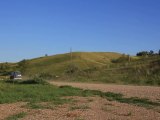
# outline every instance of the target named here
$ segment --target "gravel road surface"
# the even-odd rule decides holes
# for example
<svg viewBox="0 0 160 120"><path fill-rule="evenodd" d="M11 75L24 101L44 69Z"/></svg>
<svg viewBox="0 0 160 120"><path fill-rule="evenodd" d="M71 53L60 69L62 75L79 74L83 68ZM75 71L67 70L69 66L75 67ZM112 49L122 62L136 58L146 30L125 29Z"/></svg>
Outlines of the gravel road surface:
<svg viewBox="0 0 160 120"><path fill-rule="evenodd" d="M121 85L105 84L101 84L85 83L68 82L57 82L53 81L49 83L52 83L50 84L59 85L57 86L67 85L80 88L85 89L95 90L99 90L105 92L109 92L120 93L126 96L127 97L132 97L147 98L154 101L160 101L160 87L146 86L137 86L125 85Z"/></svg>

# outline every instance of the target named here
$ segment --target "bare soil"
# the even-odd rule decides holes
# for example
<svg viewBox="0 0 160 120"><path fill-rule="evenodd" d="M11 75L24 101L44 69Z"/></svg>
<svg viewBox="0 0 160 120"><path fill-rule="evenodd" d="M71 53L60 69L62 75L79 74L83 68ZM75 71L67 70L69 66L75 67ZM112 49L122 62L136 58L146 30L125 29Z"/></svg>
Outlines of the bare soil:
<svg viewBox="0 0 160 120"><path fill-rule="evenodd" d="M25 103L4 104L0 104L0 120L2 120L8 117L9 116L22 112L22 111L27 113L27 115L23 118L20 120L160 120L160 111L157 111L153 109L148 109L141 107L131 105L107 100L99 97L71 97L74 101L74 102L67 104L57 106L53 109L29 109L24 107Z"/></svg>
<svg viewBox="0 0 160 120"><path fill-rule="evenodd" d="M97 96L93 97L81 97L75 96L77 97L64 97L66 98L70 98L73 102L66 104L50 107L49 103L40 103L43 105L48 105L48 107L46 107L38 109L33 109L26 107L27 103L22 102L9 104L0 104L0 120L4 120L10 116L23 112L25 112L26 116L20 120L160 120L160 109L159 107L151 109L146 108L129 104L116 102L117 101L109 101L106 99ZM70 85L74 87L77 87L85 89L102 90L100 91L108 92L121 93L127 97L132 97L147 98L154 101L159 101L160 99L160 87L140 86L118 85L95 84L81 83L77 83L55 82L51 82L52 84L60 86L63 85Z"/></svg>
<svg viewBox="0 0 160 120"><path fill-rule="evenodd" d="M160 101L160 87L146 86L137 86L125 85L103 84L97 84L85 83L69 82L53 82L52 80L51 84L58 85L58 86L67 85L80 88L85 89L95 90L99 90L105 92L109 92L120 93L124 95L126 97L134 97L145 98L149 99L153 101Z"/></svg>

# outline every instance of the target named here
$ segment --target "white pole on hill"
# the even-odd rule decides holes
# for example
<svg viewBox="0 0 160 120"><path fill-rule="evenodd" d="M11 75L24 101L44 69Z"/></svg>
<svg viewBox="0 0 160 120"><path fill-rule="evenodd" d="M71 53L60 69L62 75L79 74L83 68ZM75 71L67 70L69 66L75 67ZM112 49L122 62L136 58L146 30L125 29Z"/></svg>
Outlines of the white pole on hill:
<svg viewBox="0 0 160 120"><path fill-rule="evenodd" d="M70 54L71 64L73 62L72 59L72 46L70 49Z"/></svg>

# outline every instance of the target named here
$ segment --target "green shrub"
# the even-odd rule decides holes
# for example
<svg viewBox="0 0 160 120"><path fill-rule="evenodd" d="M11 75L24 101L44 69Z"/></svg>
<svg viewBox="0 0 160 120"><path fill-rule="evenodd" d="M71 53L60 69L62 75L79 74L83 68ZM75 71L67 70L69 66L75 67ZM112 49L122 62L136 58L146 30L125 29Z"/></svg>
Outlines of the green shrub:
<svg viewBox="0 0 160 120"><path fill-rule="evenodd" d="M22 83L25 83L28 84L26 83L31 84L46 84L47 83L46 80L39 76L35 76L30 80L25 81Z"/></svg>
<svg viewBox="0 0 160 120"><path fill-rule="evenodd" d="M37 76L40 78L49 80L53 78L55 78L55 76L49 73L41 73Z"/></svg>
<svg viewBox="0 0 160 120"><path fill-rule="evenodd" d="M71 74L75 73L79 71L79 67L74 64L71 64L67 66L66 71L67 74Z"/></svg>
<svg viewBox="0 0 160 120"><path fill-rule="evenodd" d="M130 56L128 55L123 54L122 56L117 59L114 59L110 61L113 63L118 63L129 62L130 60Z"/></svg>

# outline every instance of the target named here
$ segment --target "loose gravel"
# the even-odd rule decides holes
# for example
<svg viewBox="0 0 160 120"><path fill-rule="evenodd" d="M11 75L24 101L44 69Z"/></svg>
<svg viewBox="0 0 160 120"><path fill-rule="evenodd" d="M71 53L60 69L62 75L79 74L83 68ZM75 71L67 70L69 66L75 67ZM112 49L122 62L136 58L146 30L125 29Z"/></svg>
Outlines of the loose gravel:
<svg viewBox="0 0 160 120"><path fill-rule="evenodd" d="M75 87L82 88L82 89L99 90L105 92L109 92L120 93L124 95L126 97L132 97L145 98L149 99L153 101L160 101L160 87L146 86L139 86L123 85L119 85L103 84L98 84L84 83L80 83L64 82L53 82L53 81L49 83L60 86L65 85L69 85Z"/></svg>
<svg viewBox="0 0 160 120"><path fill-rule="evenodd" d="M2 120L12 115L17 114L21 112L26 112L26 116L20 120L160 120L160 111L157 111L153 109L147 109L143 107L136 106L123 103L121 103L113 101L109 101L100 97L69 97L74 100L74 102L69 104L60 105L55 108L56 109L29 109L24 107L25 103L4 104L0 104L0 120ZM75 109L71 109L74 105ZM85 107L80 107L83 106L88 106L87 108Z"/></svg>

